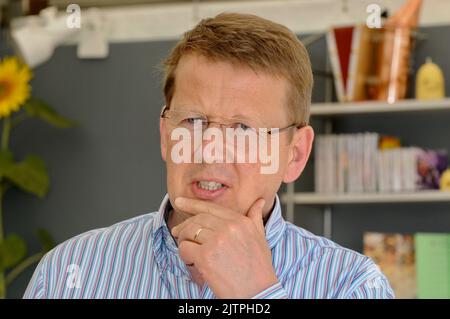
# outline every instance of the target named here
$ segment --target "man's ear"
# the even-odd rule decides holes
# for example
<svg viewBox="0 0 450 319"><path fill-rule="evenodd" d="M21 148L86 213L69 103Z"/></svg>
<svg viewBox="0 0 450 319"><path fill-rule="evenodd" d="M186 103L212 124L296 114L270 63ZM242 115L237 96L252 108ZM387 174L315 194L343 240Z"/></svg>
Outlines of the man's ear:
<svg viewBox="0 0 450 319"><path fill-rule="evenodd" d="M166 161L166 157L167 145L166 133L165 122L163 118L160 118L160 126L159 124L160 132L160 142L162 159L165 161Z"/></svg>
<svg viewBox="0 0 450 319"><path fill-rule="evenodd" d="M312 127L308 125L297 130L292 138L291 142L289 147L288 162L285 174L282 182L289 183L295 181L301 174L305 167L308 159L310 155L314 138L314 131Z"/></svg>

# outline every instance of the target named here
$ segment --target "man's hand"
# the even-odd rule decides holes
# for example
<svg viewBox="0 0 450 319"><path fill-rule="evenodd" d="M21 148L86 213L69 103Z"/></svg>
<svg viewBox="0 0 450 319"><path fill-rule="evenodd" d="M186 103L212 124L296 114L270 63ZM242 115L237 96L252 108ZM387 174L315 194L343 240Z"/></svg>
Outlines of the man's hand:
<svg viewBox="0 0 450 319"><path fill-rule="evenodd" d="M172 235L177 238L179 245L180 258L187 264L193 264L218 298L249 298L266 289L278 282L272 263L271 252L266 240L262 214L262 209L265 203L264 199L259 199L253 203L246 216L213 203L205 201L180 197L175 200L174 207L193 216L172 229ZM199 228L203 229L198 233Z"/></svg>

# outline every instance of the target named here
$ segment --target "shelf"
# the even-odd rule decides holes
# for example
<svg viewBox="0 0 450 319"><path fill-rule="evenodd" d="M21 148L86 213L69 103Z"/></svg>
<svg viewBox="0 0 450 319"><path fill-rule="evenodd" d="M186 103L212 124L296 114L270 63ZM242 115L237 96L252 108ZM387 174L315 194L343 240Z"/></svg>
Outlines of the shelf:
<svg viewBox="0 0 450 319"><path fill-rule="evenodd" d="M357 114L372 114L395 113L429 112L430 111L450 111L450 98L444 98L446 99L434 100L416 100L414 99L404 100L391 104L385 102L373 101L369 101L346 103L313 103L311 106L311 116L337 116Z"/></svg>
<svg viewBox="0 0 450 319"><path fill-rule="evenodd" d="M319 205L348 204L375 203L404 203L427 202L450 202L450 192L436 191L417 191L419 192L403 193L358 193L350 194L346 193L340 194L334 194L307 192L298 192L293 194L293 202L296 204ZM284 193L281 197L282 203L287 203L288 194Z"/></svg>

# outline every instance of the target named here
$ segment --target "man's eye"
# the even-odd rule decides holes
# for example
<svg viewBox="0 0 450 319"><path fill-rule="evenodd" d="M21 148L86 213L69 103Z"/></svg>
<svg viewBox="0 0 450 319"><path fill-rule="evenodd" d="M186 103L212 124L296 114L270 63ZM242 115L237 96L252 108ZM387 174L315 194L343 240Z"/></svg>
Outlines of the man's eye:
<svg viewBox="0 0 450 319"><path fill-rule="evenodd" d="M252 127L243 123L235 123L234 126L235 129L239 129L239 128L245 131L247 130L251 130L252 128Z"/></svg>
<svg viewBox="0 0 450 319"><path fill-rule="evenodd" d="M202 118L194 117L189 117L191 118L187 118L182 121L183 124L193 125L197 124L201 125L203 124L203 120Z"/></svg>

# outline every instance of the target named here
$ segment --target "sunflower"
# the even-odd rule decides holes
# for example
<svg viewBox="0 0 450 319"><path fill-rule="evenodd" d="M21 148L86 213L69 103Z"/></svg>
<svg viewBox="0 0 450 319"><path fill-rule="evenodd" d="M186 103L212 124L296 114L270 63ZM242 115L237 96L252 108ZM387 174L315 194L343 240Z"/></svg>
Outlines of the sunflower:
<svg viewBox="0 0 450 319"><path fill-rule="evenodd" d="M29 84L32 74L29 68L26 64L22 64L16 57L5 57L0 63L0 118L7 117L14 111L18 111L21 105L29 98L31 89Z"/></svg>

